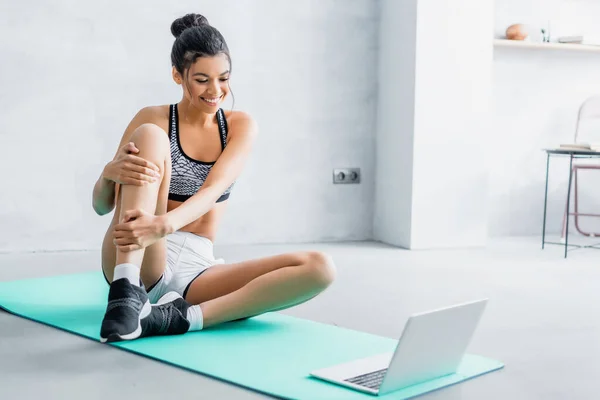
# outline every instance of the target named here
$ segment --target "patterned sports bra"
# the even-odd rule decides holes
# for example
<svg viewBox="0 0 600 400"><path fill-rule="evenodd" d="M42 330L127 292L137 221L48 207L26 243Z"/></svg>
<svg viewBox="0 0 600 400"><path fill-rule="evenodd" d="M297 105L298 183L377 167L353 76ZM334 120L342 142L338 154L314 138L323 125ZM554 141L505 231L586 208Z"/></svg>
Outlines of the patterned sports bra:
<svg viewBox="0 0 600 400"><path fill-rule="evenodd" d="M172 165L170 185L168 199L183 202L196 193L204 183L215 162L205 162L193 159L185 154L181 146L179 134L179 121L177 104L170 105L170 128L169 132L171 159ZM226 141L228 130L226 121L223 110L219 109L216 114L219 128L222 150L226 148ZM221 202L228 199L234 183L233 182L219 198L216 202Z"/></svg>

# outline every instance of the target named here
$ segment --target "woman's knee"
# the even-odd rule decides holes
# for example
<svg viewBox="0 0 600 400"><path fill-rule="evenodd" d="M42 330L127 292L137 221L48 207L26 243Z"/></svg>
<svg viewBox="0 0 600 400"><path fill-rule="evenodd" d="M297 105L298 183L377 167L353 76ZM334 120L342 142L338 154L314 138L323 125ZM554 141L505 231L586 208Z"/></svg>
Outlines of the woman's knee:
<svg viewBox="0 0 600 400"><path fill-rule="evenodd" d="M336 267L332 257L325 253L316 251L311 251L306 253L305 252L306 266L310 272L311 276L314 280L316 286L324 290L333 283L336 277L337 273Z"/></svg>
<svg viewBox="0 0 600 400"><path fill-rule="evenodd" d="M150 123L145 123L135 129L131 136L130 141L134 143L136 147L140 152L139 156L144 157L143 153L147 153L149 152L154 154L158 152L163 153L168 153L170 150L170 144L166 132L157 125Z"/></svg>

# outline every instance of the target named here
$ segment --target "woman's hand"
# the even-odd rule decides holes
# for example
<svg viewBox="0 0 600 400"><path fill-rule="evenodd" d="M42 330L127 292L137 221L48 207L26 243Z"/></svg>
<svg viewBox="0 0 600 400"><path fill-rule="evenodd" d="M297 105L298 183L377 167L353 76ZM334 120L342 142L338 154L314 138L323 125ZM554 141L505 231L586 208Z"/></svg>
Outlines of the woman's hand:
<svg viewBox="0 0 600 400"><path fill-rule="evenodd" d="M153 163L140 157L133 155L139 153L139 150L135 147L134 143L130 142L120 148L114 160L108 163L104 169L102 176L106 179L122 185L134 185L141 186L155 182L160 176L158 167Z"/></svg>
<svg viewBox="0 0 600 400"><path fill-rule="evenodd" d="M143 210L138 209L125 212L120 223L113 228L113 242L119 251L127 252L148 247L165 236L168 232L167 222L164 215L158 216L148 213Z"/></svg>

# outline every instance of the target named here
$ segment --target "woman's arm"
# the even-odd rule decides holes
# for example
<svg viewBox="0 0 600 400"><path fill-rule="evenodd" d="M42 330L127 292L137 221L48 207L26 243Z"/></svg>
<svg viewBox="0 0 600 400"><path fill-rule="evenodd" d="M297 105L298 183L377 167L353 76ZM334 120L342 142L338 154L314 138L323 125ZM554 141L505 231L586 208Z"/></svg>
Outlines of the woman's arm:
<svg viewBox="0 0 600 400"><path fill-rule="evenodd" d="M95 212L101 216L110 212L114 209L116 194L116 183L103 177L104 171L95 184L93 190L92 205Z"/></svg>
<svg viewBox="0 0 600 400"><path fill-rule="evenodd" d="M222 194L236 179L241 173L249 155L258 130L256 122L247 113L240 113L234 120L230 121L229 138L228 144L212 168L200 190L178 207L164 215L164 219L166 233L171 233L176 231L201 217L211 209Z"/></svg>

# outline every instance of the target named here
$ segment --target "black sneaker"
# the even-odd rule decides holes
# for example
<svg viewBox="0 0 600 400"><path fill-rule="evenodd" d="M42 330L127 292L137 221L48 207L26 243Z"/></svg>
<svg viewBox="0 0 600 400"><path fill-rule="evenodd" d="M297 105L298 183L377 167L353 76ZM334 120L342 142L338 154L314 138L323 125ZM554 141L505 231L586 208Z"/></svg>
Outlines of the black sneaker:
<svg viewBox="0 0 600 400"><path fill-rule="evenodd" d="M187 319L187 311L190 305L176 292L169 292L159 299L157 303L152 305L150 315L141 321L142 330L141 337L165 335L174 335L186 333L189 329L190 323Z"/></svg>
<svg viewBox="0 0 600 400"><path fill-rule="evenodd" d="M144 289L131 284L128 279L123 278L112 282L110 286L107 309L101 326L100 339L102 343L136 339L142 333L141 320L149 315L151 311L151 306L146 293Z"/></svg>

